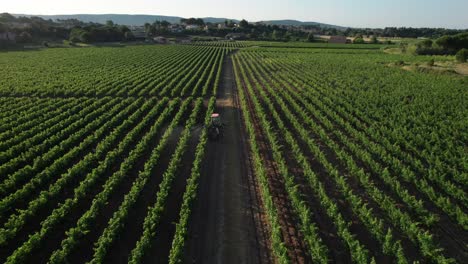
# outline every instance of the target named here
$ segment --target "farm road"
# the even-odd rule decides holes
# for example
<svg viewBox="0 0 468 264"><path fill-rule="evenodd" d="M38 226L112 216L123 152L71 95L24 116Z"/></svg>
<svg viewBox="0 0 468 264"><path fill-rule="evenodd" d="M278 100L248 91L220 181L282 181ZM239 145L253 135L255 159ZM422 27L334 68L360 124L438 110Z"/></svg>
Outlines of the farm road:
<svg viewBox="0 0 468 264"><path fill-rule="evenodd" d="M208 143L206 156L199 187L199 192L192 220L189 240L186 255L186 263L257 263L264 262L264 258L260 255L261 247L256 234L256 227L253 215L252 187L249 183L251 175L244 138L241 128L240 110L237 106L237 97L231 55L225 57L223 65L222 79L217 96L216 111L221 114L222 121L226 124L224 136L220 141Z"/></svg>

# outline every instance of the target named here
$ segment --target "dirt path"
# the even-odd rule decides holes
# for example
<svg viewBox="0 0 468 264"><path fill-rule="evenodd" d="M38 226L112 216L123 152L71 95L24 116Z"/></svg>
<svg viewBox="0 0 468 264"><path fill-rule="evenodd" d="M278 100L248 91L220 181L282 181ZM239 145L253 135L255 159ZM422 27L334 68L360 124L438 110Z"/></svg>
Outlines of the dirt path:
<svg viewBox="0 0 468 264"><path fill-rule="evenodd" d="M237 105L237 97L231 58L227 56L223 65L222 81L218 92L216 110L221 116L226 126L224 137L219 142L209 142L207 147L206 162L203 168L200 181L198 199L196 203L186 254L186 263L263 263L270 258L265 248L264 235L256 233L263 232L259 230L259 210L258 199L255 195L255 183L252 184L252 174L248 159L247 151L240 117L240 111Z"/></svg>

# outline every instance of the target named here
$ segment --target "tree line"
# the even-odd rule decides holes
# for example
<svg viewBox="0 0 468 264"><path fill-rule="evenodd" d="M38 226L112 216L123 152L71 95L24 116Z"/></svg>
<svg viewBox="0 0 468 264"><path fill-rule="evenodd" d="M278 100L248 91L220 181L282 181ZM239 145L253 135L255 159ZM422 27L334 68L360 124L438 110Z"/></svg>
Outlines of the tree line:
<svg viewBox="0 0 468 264"><path fill-rule="evenodd" d="M178 25L179 30L171 30L172 24L166 21L157 21L145 24L144 29L148 38L159 35L171 35L176 36L199 35L217 37L224 37L230 33L242 33L245 39L259 40L290 41L314 41L313 35L338 35L350 37L357 37L358 41L363 37L396 37L411 38L424 37L433 39L445 36L453 36L463 33L468 33L468 30L461 30L437 28L425 28L389 27L381 29L361 28L348 28L344 29L314 25L288 26L269 25L262 23L250 23L244 19L237 23L229 19L221 23L212 23L206 22L199 18L182 19ZM16 34L16 42L23 43L35 42L43 40L61 40L66 39L78 42L105 42L133 40L133 34L127 26L117 25L110 21L105 24L83 22L76 19L48 20L38 17L17 17L3 12L0 16L0 32L12 32ZM182 25L195 25L200 28L196 30L188 30Z"/></svg>
<svg viewBox="0 0 468 264"><path fill-rule="evenodd" d="M69 40L73 42L82 42L86 43L95 42L111 42L120 41L133 40L134 37L131 31L127 26L123 25L116 25L111 21L107 21L105 25L96 24L84 26L83 27L79 26L74 28L70 31Z"/></svg>

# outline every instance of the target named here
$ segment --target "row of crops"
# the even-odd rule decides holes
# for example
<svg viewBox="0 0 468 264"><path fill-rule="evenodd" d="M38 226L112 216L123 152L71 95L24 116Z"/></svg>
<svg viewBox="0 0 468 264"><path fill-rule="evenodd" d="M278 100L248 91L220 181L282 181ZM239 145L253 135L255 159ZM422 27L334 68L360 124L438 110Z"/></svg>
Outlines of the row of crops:
<svg viewBox="0 0 468 264"><path fill-rule="evenodd" d="M98 98L41 99L32 98L2 98L1 163L0 224L0 260L4 263L85 263L110 263L124 261L132 263L146 263L148 258L153 259L155 250L160 261L178 263L182 259L188 223L195 197L207 140L206 124L215 105L214 97L207 101L202 98L170 99L166 97L158 99L108 97ZM157 242L169 245L165 250L157 248ZM173 186L183 184L183 188L173 190Z"/></svg>
<svg viewBox="0 0 468 264"><path fill-rule="evenodd" d="M437 263L466 262L468 256L466 247L468 234L467 167L466 143L468 139L467 119L468 113L468 96L464 80L451 77L410 72L388 67L382 62L401 59L374 52L344 51L333 54L302 49L249 48L237 52L233 57L237 85L255 173L261 186L263 201L270 225L272 248L280 263L296 262L298 251L289 241L291 226L285 225L288 217L292 217L304 243L303 253L316 263L340 262L375 263ZM284 195L290 201L285 205L274 202ZM291 216L285 216L283 206L291 209ZM281 188L275 185L281 181Z"/></svg>
<svg viewBox="0 0 468 264"><path fill-rule="evenodd" d="M251 46L250 42L244 41L233 41L227 40L225 41L198 41L190 43L187 45L198 46L205 46L220 47L237 49L240 48L244 48L250 46Z"/></svg>
<svg viewBox="0 0 468 264"><path fill-rule="evenodd" d="M468 98L466 78L407 71L390 65L401 60L419 63L431 58L385 54L372 45L333 45L312 43L246 42L223 41L173 45L54 49L38 51L2 53L0 57L0 229L0 263L181 263L190 258L184 254L194 226L191 216L197 205L198 187L206 161L207 127L223 77L222 66L231 55L243 125L256 187L261 200L259 213L268 225L262 230L278 263L453 263L465 263L468 258L468 199L466 195L468 182L466 146L468 139Z"/></svg>
<svg viewBox="0 0 468 264"><path fill-rule="evenodd" d="M122 48L104 48L51 49L39 51L6 53L1 55L0 110L0 263L147 263L151 261L178 263L182 261L190 220L207 144L206 125L215 106L215 96L220 80L223 61L230 48L195 46L130 46Z"/></svg>
<svg viewBox="0 0 468 264"><path fill-rule="evenodd" d="M119 48L101 47L97 48L53 49L40 51L4 53L0 58L0 96L73 97L79 96L96 97L114 96L125 97L152 96L160 98L165 97L209 96L215 94L214 87L220 72L223 59L231 48L202 46L185 46L170 45L166 46L131 46Z"/></svg>
<svg viewBox="0 0 468 264"><path fill-rule="evenodd" d="M198 46L208 46L217 47L232 48L237 49L251 47L279 48L297 49L301 49L305 48L310 50L311 49L333 49L341 51L358 50L379 50L388 45L374 44L349 44L347 45L330 43L316 42L308 43L310 42L297 42L265 41L243 41L223 40L218 41L198 41L190 43L187 45Z"/></svg>

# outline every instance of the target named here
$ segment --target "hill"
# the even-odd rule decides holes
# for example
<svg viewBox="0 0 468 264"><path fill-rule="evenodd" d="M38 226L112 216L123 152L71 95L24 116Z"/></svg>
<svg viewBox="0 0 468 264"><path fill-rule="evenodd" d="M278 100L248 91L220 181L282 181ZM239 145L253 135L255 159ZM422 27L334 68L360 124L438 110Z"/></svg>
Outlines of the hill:
<svg viewBox="0 0 468 264"><path fill-rule="evenodd" d="M340 30L344 30L347 28L345 27L327 24L316 22L306 22L295 20L269 20L267 21L260 21L260 23L263 23L269 25L276 25L295 26L319 26L322 28L335 28Z"/></svg>
<svg viewBox="0 0 468 264"><path fill-rule="evenodd" d="M84 22L104 23L109 20L111 20L117 24L133 26L142 25L146 23L151 23L157 20L161 21L165 20L171 23L178 23L182 17L174 16L152 15L139 15L117 14L85 14L63 15L35 15L15 14L15 16L24 16L28 17L35 16L45 19L50 19L54 20L59 19L77 19ZM260 21L260 23L272 25L298 26L305 25L315 25L326 28L346 29L344 27L316 22L304 22L296 20L267 20L265 21ZM236 19L221 18L209 17L201 18L206 22L217 23L221 23L227 20L231 20L235 22L240 22Z"/></svg>
<svg viewBox="0 0 468 264"><path fill-rule="evenodd" d="M62 15L37 15L15 14L15 16L24 16L28 17L35 16L40 17L44 19L50 19L54 20L59 19L77 19L84 22L91 22L104 24L106 21L111 20L116 24L132 26L137 26L142 25L146 23L151 23L157 20L161 21L165 20L171 23L179 23L182 17L174 16L152 15L139 15L117 14L84 14ZM227 18L223 18L205 17L207 18L202 18L205 22L218 23L224 22ZM233 21L238 22L238 20L232 19Z"/></svg>

